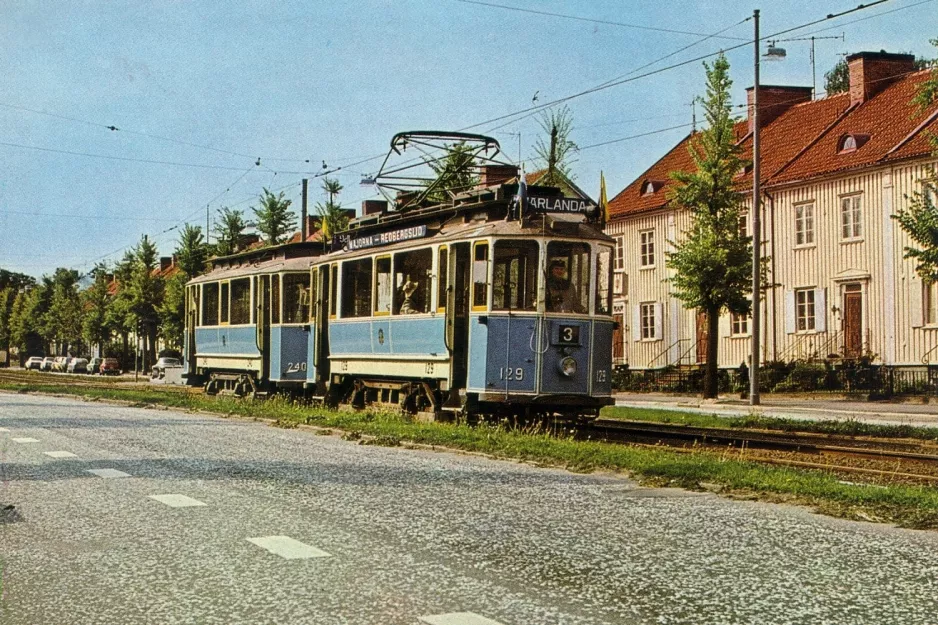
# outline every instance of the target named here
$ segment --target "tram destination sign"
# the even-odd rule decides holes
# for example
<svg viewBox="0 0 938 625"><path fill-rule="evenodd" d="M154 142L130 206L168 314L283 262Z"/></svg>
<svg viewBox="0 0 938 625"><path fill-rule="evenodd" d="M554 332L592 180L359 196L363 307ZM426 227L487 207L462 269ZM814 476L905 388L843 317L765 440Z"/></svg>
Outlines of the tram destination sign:
<svg viewBox="0 0 938 625"><path fill-rule="evenodd" d="M411 227L359 237L349 239L346 244L346 248L351 251L380 246L410 240L422 238L427 235L427 225L420 225Z"/></svg>
<svg viewBox="0 0 938 625"><path fill-rule="evenodd" d="M596 206L588 200L576 198L572 198L557 196L544 196L530 195L526 197L528 212L551 213L560 213L591 214L596 210Z"/></svg>

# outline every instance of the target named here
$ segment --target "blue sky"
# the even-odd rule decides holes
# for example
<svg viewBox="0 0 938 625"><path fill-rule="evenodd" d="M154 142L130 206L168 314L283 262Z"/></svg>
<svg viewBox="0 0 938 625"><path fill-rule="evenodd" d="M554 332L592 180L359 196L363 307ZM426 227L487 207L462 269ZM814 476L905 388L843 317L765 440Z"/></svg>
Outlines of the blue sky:
<svg viewBox="0 0 938 625"><path fill-rule="evenodd" d="M85 271L101 260L115 261L145 233L156 240L163 255L171 253L183 221L204 225L206 204L213 215L220 205L249 210L263 187L283 189L299 211L300 179L341 165L342 204L356 206L376 192L359 184L381 161L355 162L385 152L394 133L417 129L459 129L529 107L536 93L539 105L599 85L689 45L695 45L643 71L649 71L742 43L752 32L751 10L761 8L763 36L856 7L858 1L779 2L761 7L736 0L631 2L625 1L491 0L504 6L691 33L721 33L726 39L574 20L451 0L265 1L219 2L74 0L69 2L27 0L0 6L0 39L4 40L5 70L0 76L0 267L39 276L63 265ZM573 167L578 184L596 196L602 169L612 197L689 131L692 98L702 92L704 73L699 61L568 101L574 120L574 139L582 148ZM938 36L938 1L892 0L881 5L793 32L785 37L845 35L845 40L817 40L818 80L846 52L883 49L933 57L937 52L927 41ZM762 83L811 85L810 42L788 41L786 61L762 64ZM497 137L510 159L517 160L520 133L522 159L530 159L540 130L536 115L503 126L508 119L473 129ZM736 103L745 103L745 87L752 84L752 45L728 52ZM323 199L316 180L311 181L310 204ZM654 133L596 148L591 145L647 133Z"/></svg>

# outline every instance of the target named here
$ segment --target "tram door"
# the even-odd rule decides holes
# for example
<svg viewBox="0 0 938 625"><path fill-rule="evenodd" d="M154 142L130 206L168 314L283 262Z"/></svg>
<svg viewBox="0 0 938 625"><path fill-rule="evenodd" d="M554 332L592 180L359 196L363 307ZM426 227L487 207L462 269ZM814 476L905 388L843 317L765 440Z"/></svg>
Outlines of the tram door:
<svg viewBox="0 0 938 625"><path fill-rule="evenodd" d="M332 292L330 278L330 265L324 264L314 269L319 275L316 281L319 287L316 292L317 298L314 303L315 309L313 364L315 371L317 385L324 385L329 379L330 371L328 326L330 311L329 299Z"/></svg>
<svg viewBox="0 0 938 625"><path fill-rule="evenodd" d="M186 372L190 376L194 376L196 372L196 328L200 309L199 304L199 286L195 285L188 288L186 312L185 362L187 366Z"/></svg>
<svg viewBox="0 0 938 625"><path fill-rule="evenodd" d="M261 362L260 379L266 381L270 379L270 350L271 346L270 329L271 318L270 309L270 275L263 275L256 278L255 291L256 331L256 344L261 354Z"/></svg>
<svg viewBox="0 0 938 625"><path fill-rule="evenodd" d="M455 390L466 387L469 325L469 304L470 246L467 242L450 245L450 260L448 268L448 283L446 307L446 341L451 353L451 373L450 388Z"/></svg>

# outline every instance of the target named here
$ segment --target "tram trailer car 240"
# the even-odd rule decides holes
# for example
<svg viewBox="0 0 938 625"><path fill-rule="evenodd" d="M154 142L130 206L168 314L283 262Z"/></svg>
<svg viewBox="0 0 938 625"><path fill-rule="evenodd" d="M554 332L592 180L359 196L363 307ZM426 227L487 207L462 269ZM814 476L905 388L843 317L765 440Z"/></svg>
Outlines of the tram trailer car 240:
<svg viewBox="0 0 938 625"><path fill-rule="evenodd" d="M300 243L256 250L215 260L214 270L189 282L187 293L186 365L190 381L204 383L208 393L227 392L243 395L282 390L321 397L331 404L393 404L431 416L591 418L612 402L611 367L613 324L611 305L613 242L580 211L555 213L529 207L559 205L562 198L557 189L532 187L519 201L518 185L502 184L462 194L454 204L370 215L355 220L325 254L320 243Z"/></svg>

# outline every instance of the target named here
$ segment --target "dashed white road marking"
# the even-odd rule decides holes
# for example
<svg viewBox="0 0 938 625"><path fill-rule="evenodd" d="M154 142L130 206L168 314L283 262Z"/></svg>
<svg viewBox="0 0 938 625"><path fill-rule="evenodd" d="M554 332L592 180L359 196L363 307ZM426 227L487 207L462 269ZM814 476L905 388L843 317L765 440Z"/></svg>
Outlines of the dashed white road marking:
<svg viewBox="0 0 938 625"><path fill-rule="evenodd" d="M15 437L10 439L17 443L25 444L32 443L36 443L41 442L37 439L28 437Z"/></svg>
<svg viewBox="0 0 938 625"><path fill-rule="evenodd" d="M330 554L317 548L303 543L287 536L266 536L268 537L249 538L246 540L268 551L285 559L298 559L311 558L330 557Z"/></svg>
<svg viewBox="0 0 938 625"><path fill-rule="evenodd" d="M428 616L419 617L419 620L430 625L502 625L501 623L479 615L469 612L459 612Z"/></svg>
<svg viewBox="0 0 938 625"><path fill-rule="evenodd" d="M86 470L88 472L103 478L121 478L130 477L130 474L114 469L106 468L104 469L96 469Z"/></svg>
<svg viewBox="0 0 938 625"><path fill-rule="evenodd" d="M162 494L160 495L150 495L149 498L156 500L168 506L176 508L187 507L206 506L207 504L190 497L180 494Z"/></svg>
<svg viewBox="0 0 938 625"><path fill-rule="evenodd" d="M45 451L44 454L53 458L57 458L61 459L66 458L77 458L76 454L66 451Z"/></svg>

